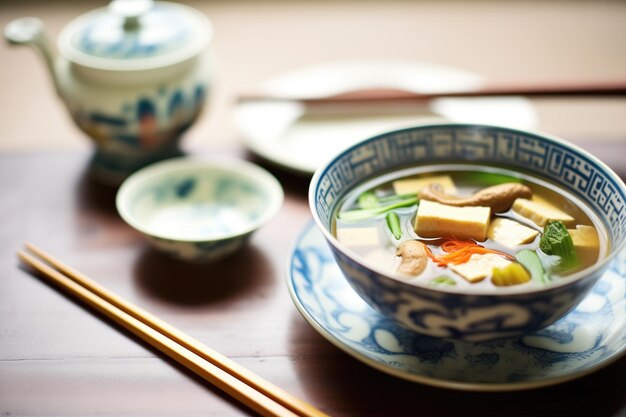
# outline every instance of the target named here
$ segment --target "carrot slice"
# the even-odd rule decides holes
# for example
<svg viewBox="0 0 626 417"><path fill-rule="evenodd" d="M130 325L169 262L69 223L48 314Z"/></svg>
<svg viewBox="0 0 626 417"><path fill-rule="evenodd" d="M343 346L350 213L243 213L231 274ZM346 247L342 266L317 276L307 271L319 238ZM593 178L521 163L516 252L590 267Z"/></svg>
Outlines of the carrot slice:
<svg viewBox="0 0 626 417"><path fill-rule="evenodd" d="M456 265L468 262L473 254L488 254L490 253L499 255L514 261L513 256L503 252L486 248L471 240L464 240L449 238L447 238L440 246L442 250L447 253L444 255L434 255L428 246L423 243L425 247L427 256L439 266L447 266L451 263Z"/></svg>

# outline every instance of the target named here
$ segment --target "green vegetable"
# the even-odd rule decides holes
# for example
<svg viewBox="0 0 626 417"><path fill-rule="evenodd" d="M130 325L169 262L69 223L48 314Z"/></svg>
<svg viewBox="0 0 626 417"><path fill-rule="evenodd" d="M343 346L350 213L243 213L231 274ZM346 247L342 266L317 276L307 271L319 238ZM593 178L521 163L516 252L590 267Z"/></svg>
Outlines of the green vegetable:
<svg viewBox="0 0 626 417"><path fill-rule="evenodd" d="M370 190L363 193L359 196L357 201L358 205L361 209L365 209L378 207L380 204L378 198L372 190Z"/></svg>
<svg viewBox="0 0 626 417"><path fill-rule="evenodd" d="M494 268L492 271L492 283L497 286L508 286L521 284L530 281L531 278L527 270L519 263L512 263L503 268Z"/></svg>
<svg viewBox="0 0 626 417"><path fill-rule="evenodd" d="M395 194L378 198L379 202L382 203L386 203L393 202L406 199L411 198L416 196L416 193L408 193L406 194Z"/></svg>
<svg viewBox="0 0 626 417"><path fill-rule="evenodd" d="M536 252L531 250L525 249L517 253L515 257L517 261L525 267L531 274L532 280L540 284L548 284L551 280L549 274L545 271L539 257Z"/></svg>
<svg viewBox="0 0 626 417"><path fill-rule="evenodd" d="M439 276L429 281L428 285L431 286L456 286L456 282L453 278L446 276Z"/></svg>
<svg viewBox="0 0 626 417"><path fill-rule="evenodd" d="M535 251L538 256L545 271L551 272L554 271L558 272L558 267L561 260L562 259L558 256L545 254L544 252L539 249Z"/></svg>
<svg viewBox="0 0 626 417"><path fill-rule="evenodd" d="M386 220L387 225L389 229L397 241L402 237L402 232L400 222L400 217L394 212L392 211L387 213Z"/></svg>
<svg viewBox="0 0 626 417"><path fill-rule="evenodd" d="M559 256L560 260L558 267L559 270L563 271L577 267L580 263L579 259L577 254L571 237L566 227L562 221L549 221L544 227L543 235L540 237L539 247L545 254Z"/></svg>
<svg viewBox="0 0 626 417"><path fill-rule="evenodd" d="M497 185L505 183L520 183L523 181L519 178L504 174L489 172L463 172L463 180L472 183L477 183L488 186Z"/></svg>
<svg viewBox="0 0 626 417"><path fill-rule="evenodd" d="M418 203L418 199L414 195L414 197L398 201L392 204L372 208L364 209L359 209L341 212L337 215L339 219L346 222L354 222L369 219L398 208L407 207L414 205Z"/></svg>

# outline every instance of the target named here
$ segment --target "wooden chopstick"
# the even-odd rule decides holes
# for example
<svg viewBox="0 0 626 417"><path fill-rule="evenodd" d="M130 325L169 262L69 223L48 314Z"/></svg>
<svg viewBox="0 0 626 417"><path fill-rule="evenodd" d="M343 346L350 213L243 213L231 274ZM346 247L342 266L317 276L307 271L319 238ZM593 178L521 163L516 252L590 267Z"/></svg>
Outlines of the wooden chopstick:
<svg viewBox="0 0 626 417"><path fill-rule="evenodd" d="M297 97L277 95L260 92L249 92L240 94L238 98L239 103L254 101L285 102L294 102L304 104L308 106L336 104L356 104L416 101L424 101L441 98L517 96L518 95L530 97L565 97L626 96L626 80L615 80L613 81L579 82L574 83L494 84L488 84L480 88L465 90L452 90L429 93L420 93L406 90L377 88L353 91L325 97Z"/></svg>
<svg viewBox="0 0 626 417"><path fill-rule="evenodd" d="M111 319L157 349L174 359L263 416L286 416L327 417L327 415L309 404L293 396L193 338L108 290L86 276L66 265L32 244L26 244L26 248L48 264L23 251L18 251L18 257L25 263L41 273L47 278Z"/></svg>

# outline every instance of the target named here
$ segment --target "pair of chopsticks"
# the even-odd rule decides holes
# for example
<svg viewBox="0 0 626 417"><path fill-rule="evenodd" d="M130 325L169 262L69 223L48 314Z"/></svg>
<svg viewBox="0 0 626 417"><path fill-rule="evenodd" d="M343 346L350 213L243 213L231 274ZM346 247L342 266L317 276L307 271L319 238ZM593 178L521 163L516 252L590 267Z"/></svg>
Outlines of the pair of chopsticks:
<svg viewBox="0 0 626 417"><path fill-rule="evenodd" d="M311 106L337 104L381 103L415 101L420 102L440 98L487 97L514 96L519 95L529 97L621 97L626 96L626 80L613 80L611 81L586 81L565 83L561 82L525 84L516 83L504 84L486 84L480 88L465 90L447 90L430 93L421 93L408 90L377 88L352 91L330 96L318 97L304 97L284 96L261 92L246 92L239 95L238 99L239 103L254 101L285 102L295 102Z"/></svg>
<svg viewBox="0 0 626 417"><path fill-rule="evenodd" d="M265 380L221 354L213 350L146 311L108 290L86 276L66 265L32 244L25 244L26 250L17 251L19 259L49 280L144 341L197 374L212 384L261 415L270 417L279 416L328 417L326 414Z"/></svg>

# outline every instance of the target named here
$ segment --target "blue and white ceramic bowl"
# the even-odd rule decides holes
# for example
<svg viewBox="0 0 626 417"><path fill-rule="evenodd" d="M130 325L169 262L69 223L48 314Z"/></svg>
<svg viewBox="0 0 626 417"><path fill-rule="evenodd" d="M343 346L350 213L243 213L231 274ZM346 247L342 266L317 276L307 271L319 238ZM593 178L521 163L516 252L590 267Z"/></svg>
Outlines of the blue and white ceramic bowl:
<svg viewBox="0 0 626 417"><path fill-rule="evenodd" d="M213 261L233 252L242 246L254 231L266 223L276 215L283 203L283 192L279 183L271 174L257 166L246 161L225 159L215 160L184 158L177 158L154 164L135 173L124 182L118 192L116 202L119 214L128 224L145 235L156 248L184 260L197 261Z"/></svg>
<svg viewBox="0 0 626 417"><path fill-rule="evenodd" d="M416 332L435 337L471 341L482 341L519 336L548 326L574 308L607 268L611 260L626 244L626 186L610 168L585 151L561 139L540 134L494 126L455 124L439 124L422 126L386 133L366 140L342 152L318 170L312 179L309 192L309 203L314 220L326 239L341 270L352 287L371 306L385 316ZM594 210L607 229L611 248L608 256L596 265L542 289L534 290L512 287L498 293L463 292L453 288L434 288L401 280L380 269L364 263L361 258L339 242L331 233L333 216L343 197L357 185L380 174L396 169L440 163L465 163L471 162L499 166L545 179L578 196Z"/></svg>

